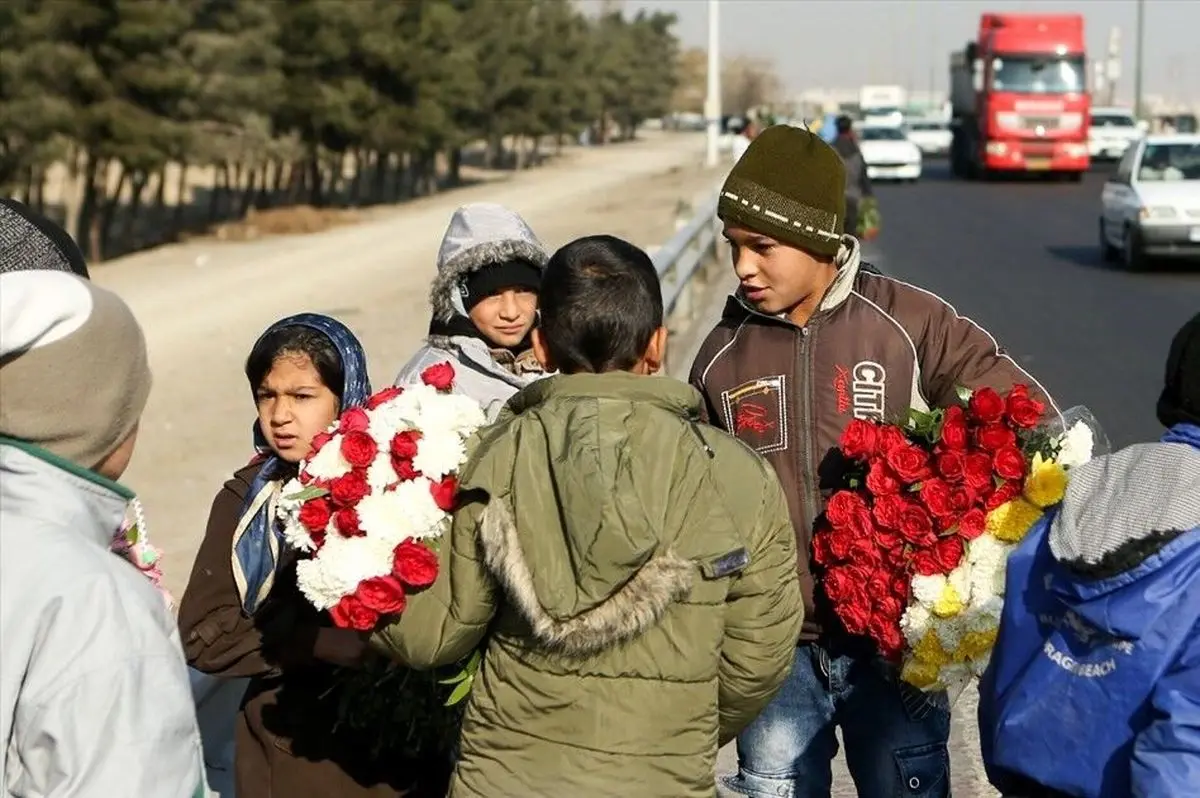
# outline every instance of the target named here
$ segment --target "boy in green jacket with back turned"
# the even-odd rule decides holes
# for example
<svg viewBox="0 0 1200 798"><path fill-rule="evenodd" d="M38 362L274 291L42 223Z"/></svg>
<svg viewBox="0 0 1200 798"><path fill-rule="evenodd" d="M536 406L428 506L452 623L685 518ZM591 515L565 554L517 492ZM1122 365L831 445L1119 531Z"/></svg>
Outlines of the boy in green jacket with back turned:
<svg viewBox="0 0 1200 798"><path fill-rule="evenodd" d="M460 504L450 534L440 548L440 576L430 589L412 597L400 620L375 635L374 643L402 664L421 669L458 662L483 644L483 659L467 704L451 798L514 796L713 798L717 747L735 737L775 695L788 671L804 613L797 580L795 538L780 483L765 461L731 436L698 422L701 396L682 382L658 375L667 345L660 286L649 256L629 242L597 235L570 243L550 258L541 287L541 322L532 339L536 355L551 376L515 394L494 425L482 431L460 475Z"/></svg>

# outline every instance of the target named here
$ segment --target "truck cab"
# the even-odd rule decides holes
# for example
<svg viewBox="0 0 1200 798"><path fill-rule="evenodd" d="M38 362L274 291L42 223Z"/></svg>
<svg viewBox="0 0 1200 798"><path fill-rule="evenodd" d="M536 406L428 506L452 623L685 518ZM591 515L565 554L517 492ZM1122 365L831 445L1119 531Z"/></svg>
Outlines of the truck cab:
<svg viewBox="0 0 1200 798"><path fill-rule="evenodd" d="M1079 15L1014 14L983 14L976 40L969 42L964 50L951 56L952 147L950 164L955 175L972 178L995 173L1042 172L1080 179L1090 166L1088 139L1090 99L1088 94L1083 17Z"/></svg>

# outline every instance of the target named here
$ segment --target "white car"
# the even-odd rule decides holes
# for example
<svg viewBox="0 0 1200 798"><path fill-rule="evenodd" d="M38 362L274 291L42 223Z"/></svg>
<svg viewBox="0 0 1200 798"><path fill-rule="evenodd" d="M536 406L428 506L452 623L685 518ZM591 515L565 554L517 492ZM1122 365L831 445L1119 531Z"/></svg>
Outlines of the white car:
<svg viewBox="0 0 1200 798"><path fill-rule="evenodd" d="M1123 156L1128 146L1143 136L1143 131L1130 110L1118 108L1093 108L1091 114L1091 123L1089 129L1089 155L1094 160L1118 160Z"/></svg>
<svg viewBox="0 0 1200 798"><path fill-rule="evenodd" d="M948 154L951 146L953 135L948 122L936 120L915 120L908 125L908 139L914 143L925 156L935 156Z"/></svg>
<svg viewBox="0 0 1200 798"><path fill-rule="evenodd" d="M1200 260L1200 134L1149 135L1129 147L1102 191L1099 231L1100 246L1106 260L1115 260L1120 254L1128 268L1139 268L1151 257L1181 257Z"/></svg>
<svg viewBox="0 0 1200 798"><path fill-rule="evenodd" d="M922 156L918 146L908 139L903 129L898 127L874 125L864 125L857 130L858 143L867 167L867 174L872 181L881 180L918 181L922 172Z"/></svg>

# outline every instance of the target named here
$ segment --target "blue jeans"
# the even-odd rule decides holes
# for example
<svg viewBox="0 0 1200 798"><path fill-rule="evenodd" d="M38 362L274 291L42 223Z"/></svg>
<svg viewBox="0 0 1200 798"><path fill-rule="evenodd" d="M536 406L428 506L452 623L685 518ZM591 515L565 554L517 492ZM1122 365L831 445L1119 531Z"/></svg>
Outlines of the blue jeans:
<svg viewBox="0 0 1200 798"><path fill-rule="evenodd" d="M846 748L846 761L860 798L947 798L950 794L950 766L947 746L950 726L949 708L944 694L926 694L899 682L874 658L861 652L832 654L818 644L798 645L792 671L778 696L738 738L739 773L724 780L727 787L752 798L828 798L832 788L831 763L839 750L835 730L840 725Z"/></svg>

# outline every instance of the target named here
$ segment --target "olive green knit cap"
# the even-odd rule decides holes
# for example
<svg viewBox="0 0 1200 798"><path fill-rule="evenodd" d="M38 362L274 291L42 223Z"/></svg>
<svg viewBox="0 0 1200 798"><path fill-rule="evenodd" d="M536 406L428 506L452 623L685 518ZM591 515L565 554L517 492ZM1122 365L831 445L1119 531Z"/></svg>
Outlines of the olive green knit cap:
<svg viewBox="0 0 1200 798"><path fill-rule="evenodd" d="M718 204L718 216L723 220L758 232L799 248L825 255L837 255L845 222L845 167L839 154L819 137L804 129L787 125L768 127L755 137L722 186Z"/></svg>

